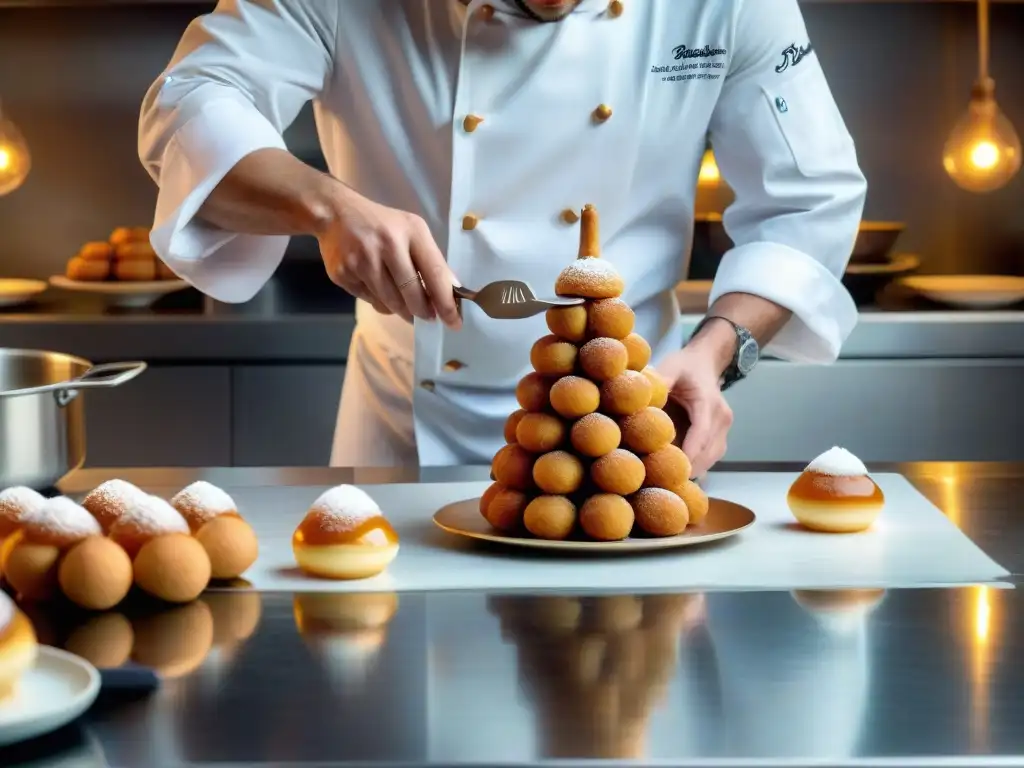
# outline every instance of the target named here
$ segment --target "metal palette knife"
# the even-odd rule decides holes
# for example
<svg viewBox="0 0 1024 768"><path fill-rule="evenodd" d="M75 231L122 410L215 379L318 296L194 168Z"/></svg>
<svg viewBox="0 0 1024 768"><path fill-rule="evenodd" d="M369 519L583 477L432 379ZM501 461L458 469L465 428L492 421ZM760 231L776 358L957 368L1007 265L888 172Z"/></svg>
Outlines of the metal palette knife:
<svg viewBox="0 0 1024 768"><path fill-rule="evenodd" d="M476 291L461 287L454 287L456 302L461 313L463 300L475 303L489 317L502 320L522 319L534 316L554 307L566 307L579 305L585 303L583 298L538 298L528 283L516 280L500 280L488 284Z"/></svg>

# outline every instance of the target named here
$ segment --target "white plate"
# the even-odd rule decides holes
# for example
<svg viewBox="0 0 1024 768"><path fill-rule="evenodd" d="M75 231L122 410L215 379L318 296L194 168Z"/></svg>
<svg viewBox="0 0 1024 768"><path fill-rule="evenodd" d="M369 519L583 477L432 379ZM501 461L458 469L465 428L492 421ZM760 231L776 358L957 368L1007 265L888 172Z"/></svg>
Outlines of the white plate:
<svg viewBox="0 0 1024 768"><path fill-rule="evenodd" d="M0 701L0 747L20 742L54 731L78 718L95 702L100 689L100 675L92 665L79 657L62 650L46 646L40 646L35 666L21 677L13 697Z"/></svg>
<svg viewBox="0 0 1024 768"><path fill-rule="evenodd" d="M713 281L709 280L686 280L677 285L675 291L682 313L704 313L708 308Z"/></svg>
<svg viewBox="0 0 1024 768"><path fill-rule="evenodd" d="M67 290L104 296L110 305L122 307L133 308L147 307L163 296L185 289L190 285L182 280L166 280L137 282L95 281L97 282L71 280L65 276L59 275L50 278L50 284L54 287Z"/></svg>
<svg viewBox="0 0 1024 768"><path fill-rule="evenodd" d="M902 279L898 282L905 287L933 301L953 306L975 309L990 309L1010 306L1024 301L1024 277L993 275L919 275Z"/></svg>
<svg viewBox="0 0 1024 768"><path fill-rule="evenodd" d="M0 279L0 307L11 307L26 303L47 289L47 283L39 280L19 279Z"/></svg>

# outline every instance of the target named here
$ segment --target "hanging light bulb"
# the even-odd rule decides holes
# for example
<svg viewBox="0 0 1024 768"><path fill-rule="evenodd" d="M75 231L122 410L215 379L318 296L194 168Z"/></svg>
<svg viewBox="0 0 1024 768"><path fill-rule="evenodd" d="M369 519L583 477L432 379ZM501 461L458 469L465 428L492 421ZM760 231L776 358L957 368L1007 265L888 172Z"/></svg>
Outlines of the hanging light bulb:
<svg viewBox="0 0 1024 768"><path fill-rule="evenodd" d="M1022 149L1019 137L1010 121L1001 111L995 99L995 83L988 73L989 51L989 17L988 0L978 0L979 77L972 91L967 113L958 121L945 145L943 159L944 168L958 186L970 192L990 192L1005 186L1020 170Z"/></svg>
<svg viewBox="0 0 1024 768"><path fill-rule="evenodd" d="M5 118L0 108L0 196L6 195L21 186L28 175L31 167L31 157L27 144L19 130L11 120Z"/></svg>
<svg viewBox="0 0 1024 768"><path fill-rule="evenodd" d="M720 172L712 149L708 147L703 156L698 178L698 184L702 186L717 186L721 180Z"/></svg>

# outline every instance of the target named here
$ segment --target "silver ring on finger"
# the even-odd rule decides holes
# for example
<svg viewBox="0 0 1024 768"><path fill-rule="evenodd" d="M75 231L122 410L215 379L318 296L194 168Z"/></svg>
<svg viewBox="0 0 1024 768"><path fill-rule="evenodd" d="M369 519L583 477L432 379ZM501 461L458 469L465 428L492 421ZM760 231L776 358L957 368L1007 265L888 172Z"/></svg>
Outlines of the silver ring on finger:
<svg viewBox="0 0 1024 768"><path fill-rule="evenodd" d="M399 291L400 291L411 285L418 283L422 286L422 279L421 274L417 272L414 276L401 283L397 287Z"/></svg>

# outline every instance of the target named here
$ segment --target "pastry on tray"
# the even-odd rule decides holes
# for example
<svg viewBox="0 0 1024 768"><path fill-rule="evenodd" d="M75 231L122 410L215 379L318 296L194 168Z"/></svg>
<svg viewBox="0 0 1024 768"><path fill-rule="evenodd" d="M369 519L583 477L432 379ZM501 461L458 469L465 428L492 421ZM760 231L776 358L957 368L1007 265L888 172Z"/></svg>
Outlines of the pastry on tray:
<svg viewBox="0 0 1024 768"><path fill-rule="evenodd" d="M179 279L176 274L160 261L149 240L150 231L143 227L119 227L111 233L108 241L97 241L84 243L76 255L68 261L65 272L67 279L85 282L144 282Z"/></svg>
<svg viewBox="0 0 1024 768"><path fill-rule="evenodd" d="M805 528L828 533L850 533L863 531L871 527L883 509L885 502L883 493L871 477L862 461L846 449L833 447L812 461L792 485L788 493L787 502L793 514Z"/></svg>
<svg viewBox="0 0 1024 768"><path fill-rule="evenodd" d="M548 309L546 317L549 333L532 345L530 360L533 370L517 384L516 395L520 409L510 415L505 427L506 444L495 455L492 464L493 483L480 500L481 515L501 532L558 540L578 536L589 540L618 541L633 535L672 537L705 520L709 504L702 490L690 480L690 462L676 443L676 425L663 409L668 401L668 383L650 366L651 346L634 331L635 315L621 298L625 283L612 265L600 258L598 214L589 204L582 213L579 257L562 271L555 284L557 296L585 298L585 304Z"/></svg>

